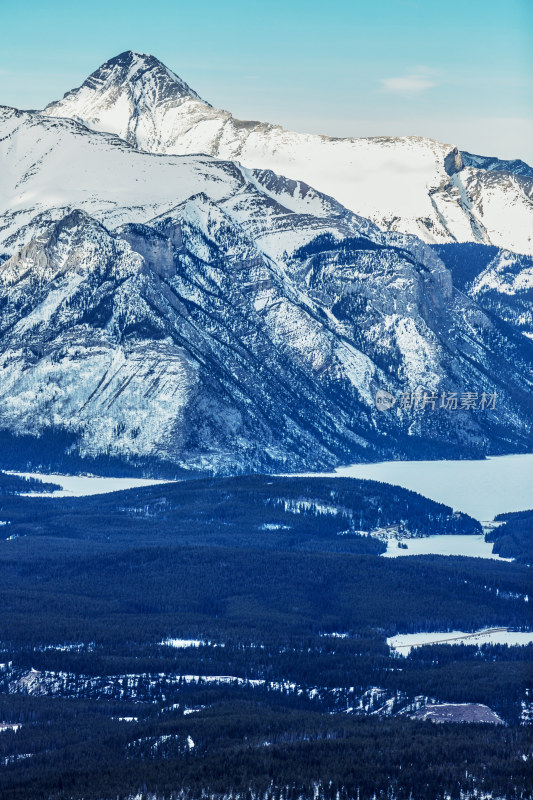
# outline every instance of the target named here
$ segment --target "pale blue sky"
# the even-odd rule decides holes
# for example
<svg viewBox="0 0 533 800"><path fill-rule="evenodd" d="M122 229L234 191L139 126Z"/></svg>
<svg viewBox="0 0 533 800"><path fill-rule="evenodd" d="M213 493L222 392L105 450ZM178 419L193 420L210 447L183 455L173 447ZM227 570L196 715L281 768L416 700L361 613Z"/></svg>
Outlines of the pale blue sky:
<svg viewBox="0 0 533 800"><path fill-rule="evenodd" d="M79 6L70 0L0 0L2 47L0 53L0 103L25 108L39 108L77 85L105 60L127 49L153 53L189 83L204 99L241 117L271 121L296 130L347 136L419 134L455 143L476 153L533 161L533 0L291 0L254 3L241 0L190 2L159 0L95 0Z"/></svg>

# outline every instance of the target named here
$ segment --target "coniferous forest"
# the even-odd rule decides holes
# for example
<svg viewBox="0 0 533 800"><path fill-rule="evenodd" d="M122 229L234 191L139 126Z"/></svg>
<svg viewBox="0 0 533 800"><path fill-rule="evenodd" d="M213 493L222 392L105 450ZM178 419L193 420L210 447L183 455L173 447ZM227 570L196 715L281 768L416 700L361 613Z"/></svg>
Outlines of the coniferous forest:
<svg viewBox="0 0 533 800"><path fill-rule="evenodd" d="M27 497L28 483L1 474L0 519L0 643L0 796L15 800L125 797L398 798L530 797L532 646L428 644L402 656L388 646L386 637L421 631L473 631L488 627L528 630L530 570L526 563L437 556L384 559L383 531L401 531L407 537L431 533L480 534L479 522L407 490L365 480L260 476L192 480L81 498ZM429 705L465 703L489 708L497 724L423 721L419 715ZM512 515L501 528L501 546L527 538L527 515Z"/></svg>
<svg viewBox="0 0 533 800"><path fill-rule="evenodd" d="M526 564L533 565L533 510L528 511L499 514L495 520L503 523L489 534L489 540L494 542L494 552L503 557L509 557Z"/></svg>

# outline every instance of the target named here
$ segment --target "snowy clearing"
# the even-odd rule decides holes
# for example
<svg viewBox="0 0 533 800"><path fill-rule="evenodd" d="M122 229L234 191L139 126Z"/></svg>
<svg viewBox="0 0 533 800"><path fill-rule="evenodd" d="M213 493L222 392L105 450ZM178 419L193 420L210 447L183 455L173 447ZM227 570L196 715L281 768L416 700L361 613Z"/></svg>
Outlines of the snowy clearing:
<svg viewBox="0 0 533 800"><path fill-rule="evenodd" d="M21 724L4 723L0 723L0 733L3 732L9 731L14 732L16 732L21 728Z"/></svg>
<svg viewBox="0 0 533 800"><path fill-rule="evenodd" d="M169 638L158 643L161 645L169 646L174 648L181 649L193 647L196 648L207 645L209 643L203 640L193 639L187 639Z"/></svg>
<svg viewBox="0 0 533 800"><path fill-rule="evenodd" d="M506 724L497 713L485 705L474 703L446 703L444 704L428 704L424 706L411 715L412 719L424 720L439 723L455 722L456 723L480 723L502 725Z"/></svg>
<svg viewBox="0 0 533 800"><path fill-rule="evenodd" d="M513 631L506 628L489 628L470 633L458 631L442 632L427 632L408 634L400 634L387 638L387 643L390 648L403 656L408 656L412 649L428 645L437 644L460 645L465 644L470 645L497 644L513 646L523 646L533 643L533 631Z"/></svg>
<svg viewBox="0 0 533 800"><path fill-rule="evenodd" d="M486 542L483 535L455 535L443 534L424 537L403 539L399 540L408 549L398 548L398 540L392 538L387 541L387 550L382 557L392 558L417 555L428 555L433 554L437 555L464 556L476 558L482 558L503 561L512 561L513 559L503 558L492 552L493 542Z"/></svg>

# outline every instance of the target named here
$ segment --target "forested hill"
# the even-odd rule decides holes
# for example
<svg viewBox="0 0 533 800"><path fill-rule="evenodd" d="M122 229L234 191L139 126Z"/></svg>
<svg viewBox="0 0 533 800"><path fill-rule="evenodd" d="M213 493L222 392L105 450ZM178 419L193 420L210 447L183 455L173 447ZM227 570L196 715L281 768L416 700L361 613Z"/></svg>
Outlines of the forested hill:
<svg viewBox="0 0 533 800"><path fill-rule="evenodd" d="M523 564L533 565L533 510L500 514L495 519L504 523L489 534L487 538L494 543L494 552L505 558L514 558Z"/></svg>
<svg viewBox="0 0 533 800"><path fill-rule="evenodd" d="M32 478L9 474L0 470L0 496L9 496L32 492L53 492L61 488L59 485Z"/></svg>
<svg viewBox="0 0 533 800"><path fill-rule="evenodd" d="M138 533L145 542L153 538L155 544L167 543L170 535L175 543L261 547L277 549L315 549L380 554L386 546L374 535L395 527L405 536L421 536L433 534L481 534L481 526L476 520L408 490L382 483L345 478L327 478L247 476L220 479L202 479L157 485L97 496L68 499L4 499L0 504L1 518L9 522L9 535L48 535L80 538L129 540Z"/></svg>

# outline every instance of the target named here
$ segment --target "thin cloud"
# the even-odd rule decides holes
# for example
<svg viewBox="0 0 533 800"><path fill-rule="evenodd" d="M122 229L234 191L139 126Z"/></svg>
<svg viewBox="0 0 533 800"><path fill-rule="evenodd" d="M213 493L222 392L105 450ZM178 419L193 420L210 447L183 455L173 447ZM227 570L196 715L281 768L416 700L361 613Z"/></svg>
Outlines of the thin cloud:
<svg viewBox="0 0 533 800"><path fill-rule="evenodd" d="M388 91L403 94L416 94L436 86L437 84L429 78L427 74L423 72L416 72L405 76L400 77L384 78L380 81L382 88Z"/></svg>

